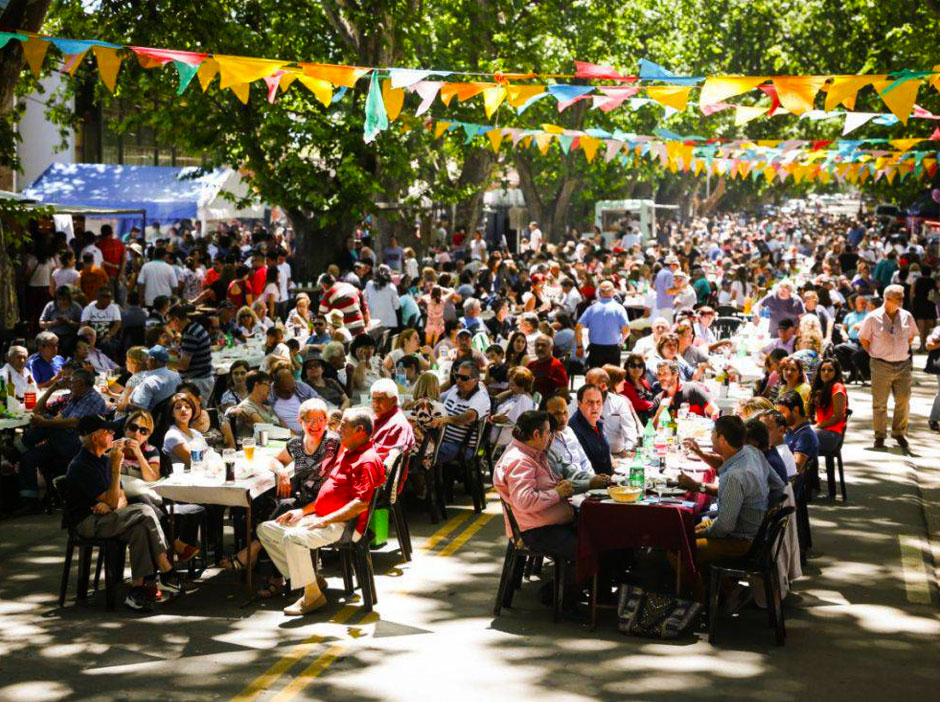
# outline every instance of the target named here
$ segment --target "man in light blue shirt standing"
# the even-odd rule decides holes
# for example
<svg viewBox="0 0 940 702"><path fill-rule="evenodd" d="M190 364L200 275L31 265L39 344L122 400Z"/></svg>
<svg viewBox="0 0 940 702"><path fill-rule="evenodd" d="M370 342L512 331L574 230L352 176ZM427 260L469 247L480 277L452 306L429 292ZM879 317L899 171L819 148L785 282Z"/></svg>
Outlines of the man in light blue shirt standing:
<svg viewBox="0 0 940 702"><path fill-rule="evenodd" d="M666 258L664 267L658 272L654 280L653 287L656 292L656 308L651 317L661 316L671 323L673 322L675 296L681 288L675 281L675 274L679 269L679 262L676 257L671 255Z"/></svg>
<svg viewBox="0 0 940 702"><path fill-rule="evenodd" d="M630 332L629 318L624 307L614 299L615 289L612 281L606 280L599 285L597 292L598 300L584 311L575 328L576 348L578 357L583 357L583 340L582 329L587 327L589 335L589 346L587 360L587 368L599 367L607 363L620 366L620 348Z"/></svg>

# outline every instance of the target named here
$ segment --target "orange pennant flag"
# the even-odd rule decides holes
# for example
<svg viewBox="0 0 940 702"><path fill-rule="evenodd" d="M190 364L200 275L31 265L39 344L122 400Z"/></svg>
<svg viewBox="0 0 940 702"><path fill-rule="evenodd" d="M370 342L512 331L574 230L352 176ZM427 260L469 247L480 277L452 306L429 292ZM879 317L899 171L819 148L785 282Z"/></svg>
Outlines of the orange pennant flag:
<svg viewBox="0 0 940 702"><path fill-rule="evenodd" d="M598 148L600 144L600 139L598 138L587 136L582 136L579 140L582 149L588 162L592 162L595 157Z"/></svg>
<svg viewBox="0 0 940 702"><path fill-rule="evenodd" d="M391 79L385 79L382 83L382 96L388 120L393 121L398 117L403 106L404 96L404 88L391 88Z"/></svg>
<svg viewBox="0 0 940 702"><path fill-rule="evenodd" d="M207 90L212 81L219 71L219 64L212 58L208 58L200 64L197 74L198 79L203 92Z"/></svg>
<svg viewBox="0 0 940 702"><path fill-rule="evenodd" d="M464 101L481 93L494 84L488 83L479 83L472 82L468 83L446 83L441 87L440 94L441 101L448 106L455 95L460 102Z"/></svg>
<svg viewBox="0 0 940 702"><path fill-rule="evenodd" d="M507 100L512 107L517 108L521 106L531 98L545 92L546 89L544 85L515 85L511 84L507 86Z"/></svg>
<svg viewBox="0 0 940 702"><path fill-rule="evenodd" d="M49 42L36 36L30 36L28 40L22 44L22 49L26 60L37 79L40 75L43 62L49 46Z"/></svg>
<svg viewBox="0 0 940 702"><path fill-rule="evenodd" d="M505 88L498 84L488 88L483 91L484 107L487 119L490 119L494 113L506 98L507 92Z"/></svg>
<svg viewBox="0 0 940 702"><path fill-rule="evenodd" d="M784 77L775 77L772 82L776 89L777 95L783 107L794 114L798 115L813 109L816 95L826 81L827 76L788 76Z"/></svg>
<svg viewBox="0 0 940 702"><path fill-rule="evenodd" d="M435 127L434 138L437 139L441 137L447 130L451 125L451 123L439 121L437 122Z"/></svg>
<svg viewBox="0 0 940 702"><path fill-rule="evenodd" d="M766 77L742 76L717 76L707 78L701 89L699 102L700 106L704 107L744 93L755 88L766 80Z"/></svg>
<svg viewBox="0 0 940 702"><path fill-rule="evenodd" d="M487 131L486 134L491 144L494 153L498 153L503 139L502 130L501 128L494 128L494 129Z"/></svg>
<svg viewBox="0 0 940 702"><path fill-rule="evenodd" d="M243 104L247 104L248 102L250 90L250 83L245 82L234 85L231 86L231 90Z"/></svg>
<svg viewBox="0 0 940 702"><path fill-rule="evenodd" d="M354 88L359 78L368 73L370 69L351 66L343 66L324 64L300 64L305 74L311 77L327 81L335 87L341 87Z"/></svg>
<svg viewBox="0 0 940 702"><path fill-rule="evenodd" d="M325 106L329 106L331 102L333 93L333 87L331 83L325 80L307 75L298 75L296 79L311 91L317 99Z"/></svg>
<svg viewBox="0 0 940 702"><path fill-rule="evenodd" d="M919 88L923 82L921 79L912 79L904 82L888 90L896 82L890 80L874 81L873 85L881 98L891 111L902 123L906 124L913 109Z"/></svg>
<svg viewBox="0 0 940 702"><path fill-rule="evenodd" d="M832 82L828 87L824 107L826 111L832 111L840 104L851 110L854 108L858 91L876 79L884 79L886 76L841 75L833 77Z"/></svg>
<svg viewBox="0 0 940 702"><path fill-rule="evenodd" d="M247 83L267 77L287 64L285 61L222 55L215 54L214 57L219 66L220 78L220 89L225 89L240 84Z"/></svg>
<svg viewBox="0 0 940 702"><path fill-rule="evenodd" d="M114 93L116 85L117 76L122 62L122 58L118 53L118 49L95 45L92 49L95 56L101 78L110 91Z"/></svg>
<svg viewBox="0 0 940 702"><path fill-rule="evenodd" d="M924 139L920 138L910 138L906 139L896 139L889 142L891 145L903 152L908 150Z"/></svg>
<svg viewBox="0 0 940 702"><path fill-rule="evenodd" d="M692 86L651 86L646 88L647 95L652 99L660 104L670 107L680 112L685 110L687 105L688 99Z"/></svg>

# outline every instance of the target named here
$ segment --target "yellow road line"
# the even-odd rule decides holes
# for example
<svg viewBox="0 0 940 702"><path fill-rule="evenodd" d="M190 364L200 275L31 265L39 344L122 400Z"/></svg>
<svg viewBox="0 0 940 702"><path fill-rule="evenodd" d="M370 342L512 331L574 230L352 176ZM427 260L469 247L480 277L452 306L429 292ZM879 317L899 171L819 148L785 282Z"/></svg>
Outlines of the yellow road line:
<svg viewBox="0 0 940 702"><path fill-rule="evenodd" d="M323 654L317 658L295 678L276 695L272 698L271 702L287 702L292 699L298 694L314 679L327 669L338 656L345 652L346 646L333 645Z"/></svg>
<svg viewBox="0 0 940 702"><path fill-rule="evenodd" d="M465 521L466 521L474 514L470 511L463 511L452 518L440 529L431 536L425 543L422 548L425 551L429 551L437 546L437 544L445 538Z"/></svg>
<svg viewBox="0 0 940 702"><path fill-rule="evenodd" d="M907 600L912 603L923 604L931 604L931 597L928 577L923 555L923 546L919 538L899 535L898 539L900 548L902 568L904 577Z"/></svg>
<svg viewBox="0 0 940 702"><path fill-rule="evenodd" d="M448 556L452 554L465 543L491 519L496 515L483 513L479 515L476 520L449 544L438 553L431 555Z"/></svg>

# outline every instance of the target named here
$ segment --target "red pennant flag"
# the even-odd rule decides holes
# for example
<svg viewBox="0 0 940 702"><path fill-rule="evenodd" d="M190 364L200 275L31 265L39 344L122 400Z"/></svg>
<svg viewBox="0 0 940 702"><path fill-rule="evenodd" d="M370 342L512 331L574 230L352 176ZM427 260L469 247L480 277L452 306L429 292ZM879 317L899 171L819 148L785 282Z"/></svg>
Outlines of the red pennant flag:
<svg viewBox="0 0 940 702"><path fill-rule="evenodd" d="M936 128L935 128L933 132L929 138L929 140L940 140L940 127Z"/></svg>
<svg viewBox="0 0 940 702"><path fill-rule="evenodd" d="M811 150L814 151L822 150L832 143L832 140L818 140L812 142Z"/></svg>
<svg viewBox="0 0 940 702"><path fill-rule="evenodd" d="M772 104L767 113L768 116L772 116L777 109L781 106L781 103L776 88L772 83L762 85L758 86L760 90L770 97L772 101Z"/></svg>

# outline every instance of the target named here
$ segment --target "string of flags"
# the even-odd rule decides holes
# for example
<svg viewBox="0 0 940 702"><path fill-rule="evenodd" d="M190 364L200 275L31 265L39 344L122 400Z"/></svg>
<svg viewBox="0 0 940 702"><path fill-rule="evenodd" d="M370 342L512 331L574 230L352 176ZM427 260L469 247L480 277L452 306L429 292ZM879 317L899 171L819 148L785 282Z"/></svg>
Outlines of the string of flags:
<svg viewBox="0 0 940 702"><path fill-rule="evenodd" d="M230 90L243 104L249 101L251 84L263 83L268 100L272 103L296 82L306 87L325 108L337 102L361 80L369 81L365 103L364 139L370 143L403 112L406 94L417 97L416 117L425 114L438 100L446 106L480 97L487 119L506 105L520 115L539 100L554 99L559 113L578 102L589 101L591 109L607 112L624 106L633 111L648 105L660 105L667 117L697 105L704 116L734 109L736 125L743 125L760 117L790 114L809 120L843 119L843 137L867 123L889 126L912 119L940 120L915 102L924 84L940 91L940 64L929 71L904 69L884 74L836 74L805 76L682 76L641 57L637 73L626 73L611 66L576 61L574 74L506 73L485 74L451 70L361 67L112 44L94 39L70 39L27 33L0 32L0 49L13 41L20 42L27 64L38 77L51 46L62 54L64 71L73 76L88 54L93 55L102 81L113 93L123 61L132 56L144 70L173 66L178 78L177 95L184 94L195 78L204 92L218 79L218 90ZM884 113L853 111L860 91L872 87L889 111ZM610 139L606 136L549 134L562 146L569 137L591 150L592 139ZM756 91L762 104L734 104L726 101ZM815 109L819 93L824 93L823 110ZM693 90L699 91L697 102L691 100Z"/></svg>

